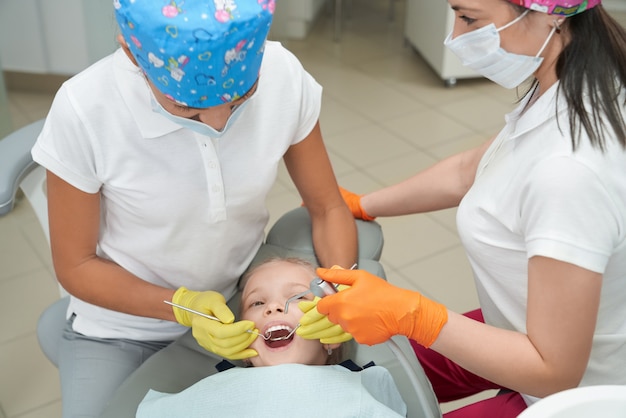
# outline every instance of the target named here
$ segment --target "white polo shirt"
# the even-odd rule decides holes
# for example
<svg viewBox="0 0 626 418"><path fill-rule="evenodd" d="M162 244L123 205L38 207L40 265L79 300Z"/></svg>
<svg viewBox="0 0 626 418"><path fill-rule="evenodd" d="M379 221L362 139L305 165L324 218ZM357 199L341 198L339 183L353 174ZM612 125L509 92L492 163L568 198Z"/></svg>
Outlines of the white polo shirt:
<svg viewBox="0 0 626 418"><path fill-rule="evenodd" d="M559 99L559 128L555 114L557 83L522 114L527 99L513 112L506 117L507 124L481 160L474 184L462 201L457 214L458 229L474 272L479 299L486 323L502 328L526 333L528 259L534 256L545 256L566 262L603 274L601 302L590 361L580 386L599 384L626 384L626 257L626 153L614 138L607 137L606 153L591 147L584 131L579 148L573 153L564 98ZM537 399L525 395L528 404Z"/></svg>
<svg viewBox="0 0 626 418"><path fill-rule="evenodd" d="M151 93L138 68L119 50L64 83L56 96L42 132L32 152L34 160L75 187L87 193L101 193L101 218L97 254L116 263L145 281L169 288L187 287L193 290L214 290L229 298L234 294L237 281L263 241L268 214L264 201L275 180L279 162L290 146L303 140L312 130L318 120L321 104L321 87L302 67L298 60L277 42L267 42L257 90L233 126L219 139L204 136L179 126L151 109ZM73 329L83 334L105 338L128 338L142 340L170 340L183 333L186 328L171 322L129 315L101 308L72 297L68 314L77 313Z"/></svg>

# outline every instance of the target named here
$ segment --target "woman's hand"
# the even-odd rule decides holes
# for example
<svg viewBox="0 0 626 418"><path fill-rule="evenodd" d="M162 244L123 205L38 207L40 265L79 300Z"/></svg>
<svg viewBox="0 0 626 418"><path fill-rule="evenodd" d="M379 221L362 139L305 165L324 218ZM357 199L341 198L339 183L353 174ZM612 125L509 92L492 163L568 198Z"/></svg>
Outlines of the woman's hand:
<svg viewBox="0 0 626 418"><path fill-rule="evenodd" d="M318 268L317 273L321 279L334 283L350 285L345 291L326 297L319 301L317 308L321 314L327 314L331 322L339 324L360 343L372 345L386 341L394 335L404 335L428 348L437 338L441 330L447 321L448 315L446 307L427 298L417 292L395 287L384 280L363 270L352 270L326 269Z"/></svg>
<svg viewBox="0 0 626 418"><path fill-rule="evenodd" d="M352 339L352 335L344 331L341 326L330 321L326 315L320 313L317 308L317 304L322 299L316 296L313 301L304 301L299 303L298 306L304 313L300 320L300 327L296 330L296 334L305 339L318 339L323 344L333 344L346 342Z"/></svg>
<svg viewBox="0 0 626 418"><path fill-rule="evenodd" d="M341 187L339 187L340 192L343 199L346 204L349 208L355 218L364 220L371 221L375 220L375 217L368 215L361 205L361 195L356 194Z"/></svg>
<svg viewBox="0 0 626 418"><path fill-rule="evenodd" d="M257 356L257 352L249 347L259 334L248 332L255 329L255 324L251 321L242 321L234 322L234 315L227 305L224 297L219 293L212 291L195 292L182 287L173 294L172 302L218 318L221 322L212 320L175 307L173 309L177 321L181 324L192 328L192 334L200 346L220 356L234 360L242 359Z"/></svg>

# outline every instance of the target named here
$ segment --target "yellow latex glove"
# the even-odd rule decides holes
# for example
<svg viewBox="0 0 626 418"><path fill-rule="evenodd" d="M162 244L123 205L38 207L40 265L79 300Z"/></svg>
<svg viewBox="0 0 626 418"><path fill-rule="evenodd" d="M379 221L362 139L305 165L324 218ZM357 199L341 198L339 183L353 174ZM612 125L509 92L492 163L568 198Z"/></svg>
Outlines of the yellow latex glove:
<svg viewBox="0 0 626 418"><path fill-rule="evenodd" d="M224 297L219 293L212 291L197 292L181 287L174 294L172 302L218 318L221 322L215 321L187 311L173 307L173 311L178 323L192 328L192 333L198 344L207 350L227 359L238 360L253 357L259 355L255 350L249 348L250 344L259 336L255 333L249 333L249 329L258 332L253 321L242 321L234 322L234 315L227 305Z"/></svg>
<svg viewBox="0 0 626 418"><path fill-rule="evenodd" d="M359 343L372 345L384 342L394 335L403 335L428 348L434 343L448 318L446 307L425 297L418 292L396 287L382 279L363 270L341 270L318 268L317 273L322 280L351 286L345 291L328 296L319 301L317 308L321 314L327 314L330 321L340 324L342 328L350 332Z"/></svg>
<svg viewBox="0 0 626 418"><path fill-rule="evenodd" d="M322 344L330 344L341 343L351 340L352 336L344 331L341 326L331 322L326 315L321 314L317 309L317 305L321 298L315 297L313 301L303 301L298 303L298 306L304 313L299 322L301 326L296 330L296 334L306 339L319 339ZM348 286L339 286L339 291L345 290Z"/></svg>

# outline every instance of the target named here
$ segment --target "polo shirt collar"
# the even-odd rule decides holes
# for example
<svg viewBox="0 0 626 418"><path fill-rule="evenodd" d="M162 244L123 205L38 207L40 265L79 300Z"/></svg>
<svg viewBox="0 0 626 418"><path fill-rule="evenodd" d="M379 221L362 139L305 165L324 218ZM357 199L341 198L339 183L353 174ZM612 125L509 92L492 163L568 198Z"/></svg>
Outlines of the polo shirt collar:
<svg viewBox="0 0 626 418"><path fill-rule="evenodd" d="M158 138L184 128L152 110L151 98L152 94L139 68L132 63L121 48L116 51L114 59L114 64L115 78L122 98L137 124L139 130L144 138L149 139Z"/></svg>
<svg viewBox="0 0 626 418"><path fill-rule="evenodd" d="M513 127L511 138L520 136L554 119L558 111L559 119L563 113L567 111L566 101L562 94L557 95L559 82L557 81L540 97L529 108L525 108L532 97L531 93L526 95L515 110L505 116L505 121Z"/></svg>

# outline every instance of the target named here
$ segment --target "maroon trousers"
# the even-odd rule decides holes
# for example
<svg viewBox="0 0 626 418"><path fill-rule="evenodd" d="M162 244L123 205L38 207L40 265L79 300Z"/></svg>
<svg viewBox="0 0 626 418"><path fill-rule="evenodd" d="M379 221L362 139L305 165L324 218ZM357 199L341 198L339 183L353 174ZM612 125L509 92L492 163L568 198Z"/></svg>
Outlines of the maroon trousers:
<svg viewBox="0 0 626 418"><path fill-rule="evenodd" d="M497 396L474 403L445 414L444 418L515 418L527 407L525 402L519 393L513 392L478 376L466 370L434 351L426 348L411 340L411 344L426 374L432 385L439 402L446 402L461 399L491 389L501 389ZM484 322L481 310L475 310L464 315L477 321Z"/></svg>

